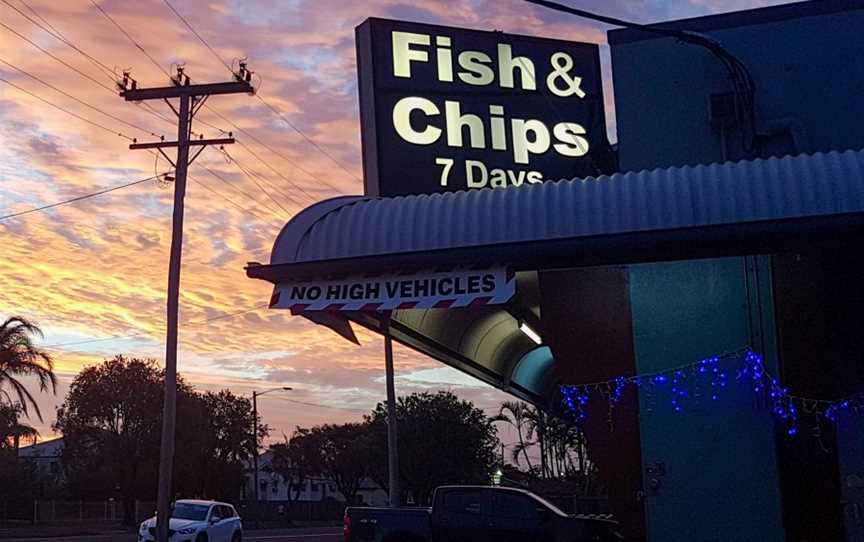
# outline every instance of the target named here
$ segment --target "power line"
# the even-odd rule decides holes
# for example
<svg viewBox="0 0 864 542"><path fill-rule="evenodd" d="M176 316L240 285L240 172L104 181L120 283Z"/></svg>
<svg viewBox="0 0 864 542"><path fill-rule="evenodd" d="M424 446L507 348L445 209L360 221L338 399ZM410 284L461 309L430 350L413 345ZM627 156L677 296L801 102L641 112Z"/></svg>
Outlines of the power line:
<svg viewBox="0 0 864 542"><path fill-rule="evenodd" d="M2 0L2 2L25 18L32 24L61 42L81 55L99 69L103 70L107 78L115 85L117 80L117 72L76 45L24 0L19 0L39 21L35 20L7 0ZM148 113L160 120L173 124L173 121L163 116L153 109L147 102L139 104L146 109ZM112 95L117 94L113 86L110 88L100 84L100 86L110 91ZM59 62L68 67L66 63L54 58ZM77 72L74 68L70 68Z"/></svg>
<svg viewBox="0 0 864 542"><path fill-rule="evenodd" d="M22 40L26 42L44 54L90 81L115 95L114 89L112 88L83 71L59 58L30 39L16 30L1 21L0 22L0 27L2 27Z"/></svg>
<svg viewBox="0 0 864 542"><path fill-rule="evenodd" d="M24 7L42 22L35 20L8 0L2 0L2 2L15 11L34 25L38 27L56 39L62 42L85 57L96 67L104 71L106 76L114 83L116 75L113 70L98 60L76 46L68 40L65 36L24 0L19 0Z"/></svg>
<svg viewBox="0 0 864 542"><path fill-rule="evenodd" d="M4 216L0 216L0 222L13 218L61 206L78 202L125 188L137 185L158 178L161 174L127 183L107 188L87 194L58 202L10 214Z"/></svg>
<svg viewBox="0 0 864 542"><path fill-rule="evenodd" d="M80 115L46 99L4 78L0 77L0 81L7 84L21 92L26 94L64 113L119 137L132 141L133 138L121 132L118 132L104 125ZM195 182L228 202L238 208L249 213L265 222L269 220L258 215L249 209L245 208L218 192L199 181L193 181ZM227 184L231 187L230 183L210 169L205 168L218 179ZM263 207L275 215L279 214L267 206ZM249 195L244 192L240 191L250 199L256 202L255 198ZM160 175L157 175L151 178L156 178ZM150 152L155 155L155 151Z"/></svg>
<svg viewBox="0 0 864 542"><path fill-rule="evenodd" d="M274 215L276 217L282 220L279 212L268 206L258 202L258 200L253 196L239 188L234 186L231 182L224 178L224 177L207 166L201 165L201 167L211 174L215 178L233 190L244 196Z"/></svg>
<svg viewBox="0 0 864 542"><path fill-rule="evenodd" d="M22 74L35 80L40 83L88 108L93 110L115 121L145 133L158 137L160 136L147 129L125 120L112 114L106 112L102 109L87 102L49 83L43 79L24 70L1 58L0 62L10 68Z"/></svg>
<svg viewBox="0 0 864 542"><path fill-rule="evenodd" d="M130 43L142 53L164 74L170 79L171 75L141 44L137 42L125 28L101 7L95 0L91 0L91 3L99 10L101 14L117 28L118 28ZM155 112L150 105L145 102L142 104L156 115L174 125L174 121L165 118ZM203 121L198 121L223 133L227 132L218 127ZM200 135L193 131L191 132L194 135Z"/></svg>
<svg viewBox="0 0 864 542"><path fill-rule="evenodd" d="M290 164L295 168L304 173L316 181L333 189L339 194L343 191L335 186L320 178L293 159L287 156L266 143L249 131L241 127L226 117L214 108L207 105L204 107L222 120L226 122L239 132L245 135L275 155L281 158ZM266 163L262 158L258 157L256 158ZM245 148L244 144L238 141L238 143Z"/></svg>
<svg viewBox="0 0 864 542"><path fill-rule="evenodd" d="M121 137L130 141L135 139L121 132L118 132L102 124L87 118L67 109L28 90L0 76L0 82L5 83L22 92L81 121L85 122L114 135ZM215 190L198 181L194 181L198 184L240 209L251 214L264 221L268 221L268 219L262 217L249 209L242 206ZM230 183L210 169L206 168L215 177L224 183L231 187ZM254 197L238 189L237 190L253 201L257 202ZM263 207L276 216L279 213L268 207Z"/></svg>
<svg viewBox="0 0 864 542"><path fill-rule="evenodd" d="M284 159L300 170L319 182L329 186L338 192L342 190L318 178L311 172L304 168L293 160L280 153L208 105L204 106L218 117L266 148ZM233 72L232 68L225 61L178 11L166 0L166 4L171 10L193 33L226 68ZM164 72L168 74L153 58L120 24L100 8L104 15L116 26L121 30L130 42L140 50ZM269 168L298 189L306 194L313 201L317 200L298 185L286 178L280 173L268 162L249 149L246 145L239 143L246 149ZM227 133L227 131L206 121L198 120L202 123L223 133Z"/></svg>
<svg viewBox="0 0 864 542"><path fill-rule="evenodd" d="M327 151L302 131L293 123L277 108L265 100L260 94L256 93L255 96L269 109L295 131L312 146L328 158L335 164L353 178L360 180L349 170ZM232 66L227 63L224 59L195 29L188 20L179 13L168 0L162 0L171 10L213 55L224 67L233 73Z"/></svg>
<svg viewBox="0 0 864 542"><path fill-rule="evenodd" d="M180 14L168 0L162 0L166 5L186 26L208 49L229 71L233 73L232 67L224 61L224 60L209 44L196 30L187 20L184 16Z"/></svg>
<svg viewBox="0 0 864 542"><path fill-rule="evenodd" d="M244 172L248 169L255 177L268 185L273 190L283 197L302 208L304 206L302 202L298 201L291 195L287 194L270 182L261 174L253 171L249 168L244 168L236 159L224 152L229 160L233 161ZM277 171L268 165L268 167L283 179L306 195L310 202L313 203L316 201L309 193ZM242 147L252 154L255 158L260 159L249 147L241 144Z"/></svg>
<svg viewBox="0 0 864 542"><path fill-rule="evenodd" d="M140 51L159 69L167 76L170 78L169 72L147 52L145 48L138 43L120 24L116 21L94 0L90 0L92 5L108 20L125 35L128 40Z"/></svg>
<svg viewBox="0 0 864 542"><path fill-rule="evenodd" d="M189 179L194 183L215 195L223 199L228 203L240 210L249 214L262 221L266 221L267 219L259 215L250 209L245 207L244 207L227 196L219 192L211 187L189 175Z"/></svg>
<svg viewBox="0 0 864 542"><path fill-rule="evenodd" d="M339 161L302 131L293 123L277 108L266 101L264 99L259 93L254 95L269 109L274 113L289 126L300 135L311 145L327 157L342 170L355 179L359 181L362 180L349 170Z"/></svg>
<svg viewBox="0 0 864 542"><path fill-rule="evenodd" d="M75 118L88 123L109 133L126 139L132 141L133 138L97 122L91 120L54 103L4 78L0 77L0 82L3 82L24 93ZM226 196L197 180L193 180L197 184L221 198L225 200L230 204L245 212L249 213L261 220L267 222L270 220L259 215L251 210L240 205ZM27 211L11 215L0 220L33 212L40 209L34 209ZM230 185L230 184L208 168L209 171L220 180ZM256 199L241 191L245 195L257 203ZM265 207L267 210L276 214L272 209ZM48 208L62 204L62 203L45 207ZM162 175L156 175L151 178L157 178Z"/></svg>
<svg viewBox="0 0 864 542"><path fill-rule="evenodd" d="M270 169L271 171L296 188L306 196L313 202L313 203L318 200L298 184L288 178L266 161L264 160L248 146L241 141L238 141L238 144L256 159Z"/></svg>
<svg viewBox="0 0 864 542"><path fill-rule="evenodd" d="M330 409L343 411L350 412L361 413L365 414L371 411L358 409L347 407L342 407L324 404L317 403L313 403L285 397L275 397L273 398L288 402L302 405L307 406Z"/></svg>
<svg viewBox="0 0 864 542"><path fill-rule="evenodd" d="M227 196L221 193L190 175L189 177L193 182L217 196L223 199L227 202L240 210L249 214L260 220L267 222L271 220L258 214L250 208L244 207Z"/></svg>
<svg viewBox="0 0 864 542"><path fill-rule="evenodd" d="M257 160L262 163L269 169L288 183L308 197L310 201L314 203L318 200L296 182L288 178L257 153L250 147L240 140L236 140L237 143ZM240 131L254 139L270 150L270 147L240 127L217 111L205 105L206 108L211 111ZM271 183L259 175L258 178L265 182L274 190L287 199L298 205L302 208L304 206L291 196L283 192ZM237 162L232 157L227 157L231 160ZM225 131L220 129L223 133ZM239 163L236 164L240 167Z"/></svg>
<svg viewBox="0 0 864 542"><path fill-rule="evenodd" d="M230 159L244 174L248 178L272 201L284 212L289 216L293 216L293 213L287 209L264 188L258 181L254 175L250 173L226 151L222 150L226 157ZM304 206L292 199L292 202L298 205L302 208Z"/></svg>
<svg viewBox="0 0 864 542"><path fill-rule="evenodd" d="M0 76L0 82L3 82L22 92L47 104L67 114L101 129L130 141L134 141L134 138L99 123L91 120L54 103L18 85Z"/></svg>

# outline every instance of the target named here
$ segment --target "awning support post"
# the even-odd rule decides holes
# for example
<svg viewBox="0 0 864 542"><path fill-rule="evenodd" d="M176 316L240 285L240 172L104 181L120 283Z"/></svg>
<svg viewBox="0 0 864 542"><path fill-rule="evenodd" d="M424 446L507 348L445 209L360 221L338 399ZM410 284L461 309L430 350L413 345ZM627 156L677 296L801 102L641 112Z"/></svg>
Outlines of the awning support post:
<svg viewBox="0 0 864 542"><path fill-rule="evenodd" d="M392 340L390 333L390 312L388 311L383 314L381 321L381 332L384 337L385 363L386 373L387 411L388 470L389 476L389 507L398 508L401 503L401 494L399 480L399 472L397 426L397 417Z"/></svg>

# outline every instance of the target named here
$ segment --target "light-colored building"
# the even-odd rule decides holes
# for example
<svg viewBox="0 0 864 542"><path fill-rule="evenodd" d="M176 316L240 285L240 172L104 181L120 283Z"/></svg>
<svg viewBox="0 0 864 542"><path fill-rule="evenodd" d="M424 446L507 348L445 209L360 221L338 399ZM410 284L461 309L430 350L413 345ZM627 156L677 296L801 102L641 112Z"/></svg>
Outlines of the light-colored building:
<svg viewBox="0 0 864 542"><path fill-rule="evenodd" d="M297 488L291 488L289 493L289 484L282 476L272 470L271 466L273 454L268 451L259 456L259 496L260 501L282 501L319 502L330 499L345 503L345 497L339 491L335 482L322 476L312 476L305 479L299 494L295 494ZM385 506L388 500L386 492L380 486L370 479L364 479L357 494L363 503L372 506ZM246 481L242 489L241 498L245 500L254 499L254 472L250 464L247 473Z"/></svg>
<svg viewBox="0 0 864 542"><path fill-rule="evenodd" d="M43 474L49 474L57 477L61 477L63 473L62 462L62 455L64 442L63 437L40 442L32 445L18 448L18 459L28 461L34 463L38 471Z"/></svg>

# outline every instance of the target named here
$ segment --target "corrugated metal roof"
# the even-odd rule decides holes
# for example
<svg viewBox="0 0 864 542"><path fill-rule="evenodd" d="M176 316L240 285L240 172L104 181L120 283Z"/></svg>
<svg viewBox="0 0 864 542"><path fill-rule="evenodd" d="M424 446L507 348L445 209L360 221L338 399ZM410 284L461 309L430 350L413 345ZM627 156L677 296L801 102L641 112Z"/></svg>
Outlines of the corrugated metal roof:
<svg viewBox="0 0 864 542"><path fill-rule="evenodd" d="M848 151L626 173L578 180L566 180L506 189L488 189L441 194L386 198L343 197L314 204L292 219L278 236L271 258L272 265L467 247L732 224L864 212L864 151Z"/></svg>

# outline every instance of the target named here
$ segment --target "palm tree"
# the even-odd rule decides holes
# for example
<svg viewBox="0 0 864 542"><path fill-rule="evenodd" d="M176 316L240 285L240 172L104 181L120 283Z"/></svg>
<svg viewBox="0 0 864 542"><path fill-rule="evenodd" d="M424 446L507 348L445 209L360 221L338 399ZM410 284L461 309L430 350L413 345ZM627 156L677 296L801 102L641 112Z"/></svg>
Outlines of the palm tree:
<svg viewBox="0 0 864 542"><path fill-rule="evenodd" d="M19 447L20 442L30 440L35 444L39 436L38 432L34 427L20 422L20 416L22 412L21 404L15 403L7 405L0 404L0 449L10 449L16 452Z"/></svg>
<svg viewBox="0 0 864 542"><path fill-rule="evenodd" d="M537 407L527 407L524 414L526 429L526 439L531 440L535 438L540 447L541 461L541 477L556 477L587 473L593 466L588 458L585 434L578 425L570 423L559 417L545 412Z"/></svg>
<svg viewBox="0 0 864 542"><path fill-rule="evenodd" d="M519 441L514 448L512 452L512 459L518 463L518 457L521 452L526 462L529 472L533 472L533 468L528 453L528 449L535 443L526 441L524 431L527 420L526 416L528 407L525 403L517 401L504 401L501 406L498 415L492 418L493 422L501 421L507 423L516 429Z"/></svg>
<svg viewBox="0 0 864 542"><path fill-rule="evenodd" d="M53 361L48 353L36 347L31 340L33 336L42 337L41 329L35 324L22 317L13 316L6 319L0 326L0 392L10 404L14 403L12 394L17 395L17 401L23 414L29 415L28 406L32 406L38 418L42 421L42 416L34 397L17 378L21 376L33 376L38 380L40 392L50 390L56 394L56 377L53 372ZM8 385L13 394L3 388Z"/></svg>
<svg viewBox="0 0 864 542"><path fill-rule="evenodd" d="M547 478L551 476L549 468L549 461L548 459L550 454L548 432L546 428L547 422L547 417L544 411L538 407L534 406L526 409L525 415L528 439L536 438L539 445L541 462L540 469L540 478Z"/></svg>

